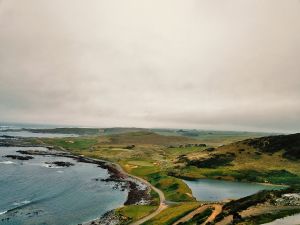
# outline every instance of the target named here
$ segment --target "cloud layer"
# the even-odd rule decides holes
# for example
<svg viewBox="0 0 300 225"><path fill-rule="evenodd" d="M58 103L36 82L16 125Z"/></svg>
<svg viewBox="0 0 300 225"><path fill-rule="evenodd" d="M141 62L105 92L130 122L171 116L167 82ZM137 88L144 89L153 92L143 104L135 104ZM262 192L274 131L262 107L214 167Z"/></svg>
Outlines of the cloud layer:
<svg viewBox="0 0 300 225"><path fill-rule="evenodd" d="M25 1L3 0L0 4L0 117L2 121L28 122L96 126L182 127L187 128L257 130L294 132L300 130L300 2L296 0L224 0L192 0L188 1L174 0L128 0L124 1L110 0L29 0Z"/></svg>

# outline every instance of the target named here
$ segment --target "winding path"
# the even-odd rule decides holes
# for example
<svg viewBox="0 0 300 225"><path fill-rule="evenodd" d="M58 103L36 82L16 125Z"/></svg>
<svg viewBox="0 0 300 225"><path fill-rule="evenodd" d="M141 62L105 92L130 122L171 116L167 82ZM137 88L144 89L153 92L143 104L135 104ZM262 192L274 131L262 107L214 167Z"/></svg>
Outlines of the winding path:
<svg viewBox="0 0 300 225"><path fill-rule="evenodd" d="M120 165L116 163L111 163L114 164L118 169L118 170L130 177L139 181L147 185L159 195L160 202L159 206L155 211L148 215L142 218L137 221L131 223L130 225L138 225L142 224L147 221L151 219L157 215L162 211L168 207L168 206L166 203L166 201L164 193L159 189L155 187L150 183L146 180L142 178L135 176L126 172Z"/></svg>
<svg viewBox="0 0 300 225"><path fill-rule="evenodd" d="M162 211L168 207L168 206L165 201L165 197L163 192L149 183L149 182L139 177L138 177L128 174L129 176L134 178L146 184L159 195L160 202L159 206L155 211L148 215L135 222L134 222L129 225L138 225L142 224L147 221L151 219L157 215Z"/></svg>

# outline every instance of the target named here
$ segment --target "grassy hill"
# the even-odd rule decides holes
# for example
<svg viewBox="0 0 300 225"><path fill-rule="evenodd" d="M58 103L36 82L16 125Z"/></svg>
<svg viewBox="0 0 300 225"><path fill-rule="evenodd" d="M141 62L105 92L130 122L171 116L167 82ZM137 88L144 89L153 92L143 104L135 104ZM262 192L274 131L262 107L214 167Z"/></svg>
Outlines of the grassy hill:
<svg viewBox="0 0 300 225"><path fill-rule="evenodd" d="M245 140L222 146L215 149L211 148L206 150L193 152L191 153L179 156L177 163L180 167L177 171L173 171L173 175L192 179L195 178L203 178L203 177L233 180L237 180L259 182L283 184L289 184L300 183L300 160L299 156L300 152L300 134L294 134L290 135L282 135L265 137Z"/></svg>
<svg viewBox="0 0 300 225"><path fill-rule="evenodd" d="M142 131L138 132L135 132L119 134L111 135L109 136L110 142L110 143L115 144L135 144L166 145L166 146L173 145L185 144L194 143L198 143L198 141L187 137L175 136L166 136L160 135L156 133L147 131Z"/></svg>
<svg viewBox="0 0 300 225"><path fill-rule="evenodd" d="M283 157L291 159L300 159L300 133L295 133L297 134L287 135L271 136L253 139L247 140L244 141L244 143L257 149L262 152L272 153L271 154L281 151L283 151Z"/></svg>

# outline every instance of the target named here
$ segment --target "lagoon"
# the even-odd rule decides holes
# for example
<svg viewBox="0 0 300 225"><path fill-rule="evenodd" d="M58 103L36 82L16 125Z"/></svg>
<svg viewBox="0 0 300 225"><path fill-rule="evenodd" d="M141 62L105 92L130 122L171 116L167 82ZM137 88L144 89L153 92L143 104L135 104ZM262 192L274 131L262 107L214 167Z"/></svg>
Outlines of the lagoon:
<svg viewBox="0 0 300 225"><path fill-rule="evenodd" d="M269 190L280 189L283 187L272 185L262 184L242 182L228 181L221 180L205 179L200 179L191 181L185 180L183 181L191 188L193 195L197 200L204 201L220 201L228 199L236 199L251 195L258 192L262 190Z"/></svg>

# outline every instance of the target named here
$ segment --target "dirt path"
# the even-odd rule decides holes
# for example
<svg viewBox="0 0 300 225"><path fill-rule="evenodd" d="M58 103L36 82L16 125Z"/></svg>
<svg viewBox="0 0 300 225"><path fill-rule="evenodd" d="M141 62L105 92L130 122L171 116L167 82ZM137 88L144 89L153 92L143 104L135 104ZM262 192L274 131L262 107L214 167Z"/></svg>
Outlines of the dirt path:
<svg viewBox="0 0 300 225"><path fill-rule="evenodd" d="M172 224L174 225L178 225L178 224L186 222L190 220L196 215L203 212L210 207L212 206L209 205L203 205L205 206L201 206L196 209L180 219L174 223Z"/></svg>
<svg viewBox="0 0 300 225"><path fill-rule="evenodd" d="M203 224L204 225L208 223L208 222L212 222L215 218L216 216L222 212L222 206L218 204L208 204L199 207L185 216L179 219L179 220L172 224L173 225L177 225L181 223L187 222L193 218L196 215L203 212L207 209L210 208L214 208L214 209L212 213L208 218Z"/></svg>
<svg viewBox="0 0 300 225"><path fill-rule="evenodd" d="M216 204L215 204L211 206L215 207L214 208L214 210L207 220L203 223L204 225L208 223L208 222L212 222L215 218L216 216L222 212L222 205Z"/></svg>
<svg viewBox="0 0 300 225"><path fill-rule="evenodd" d="M139 225L151 219L157 215L162 211L168 207L168 206L165 202L165 197L163 192L152 185L147 181L139 177L138 177L128 174L129 176L134 178L146 184L151 187L151 189L158 193L160 200L160 204L158 208L152 213L145 217L137 221L130 224L131 225Z"/></svg>

